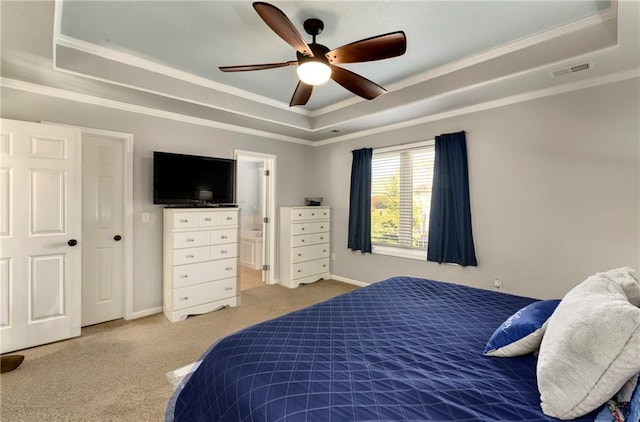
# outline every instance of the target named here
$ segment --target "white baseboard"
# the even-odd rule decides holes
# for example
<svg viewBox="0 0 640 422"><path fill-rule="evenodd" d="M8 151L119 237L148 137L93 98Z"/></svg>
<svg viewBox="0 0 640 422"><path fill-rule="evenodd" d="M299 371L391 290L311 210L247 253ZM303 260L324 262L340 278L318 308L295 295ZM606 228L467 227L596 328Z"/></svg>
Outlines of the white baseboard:
<svg viewBox="0 0 640 422"><path fill-rule="evenodd" d="M162 307L155 307L157 308L152 308L140 311L134 312L124 317L125 320L129 320L136 319L156 314L164 312Z"/></svg>
<svg viewBox="0 0 640 422"><path fill-rule="evenodd" d="M371 283L367 283L347 278L331 274L330 277L331 279L345 283L358 286L361 287L367 286Z"/></svg>

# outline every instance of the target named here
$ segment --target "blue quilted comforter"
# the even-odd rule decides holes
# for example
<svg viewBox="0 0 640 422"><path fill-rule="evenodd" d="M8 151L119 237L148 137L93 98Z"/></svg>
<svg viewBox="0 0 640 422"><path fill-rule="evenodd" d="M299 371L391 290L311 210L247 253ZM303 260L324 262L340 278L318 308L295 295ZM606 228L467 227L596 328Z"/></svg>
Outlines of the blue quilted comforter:
<svg viewBox="0 0 640 422"><path fill-rule="evenodd" d="M482 355L483 348L494 330L508 317L533 299L418 278L396 277L251 327L220 340L206 352L199 367L175 392L169 403L166 421L499 421L555 421L541 412L536 382L535 357L491 358ZM594 420L594 413L579 420Z"/></svg>

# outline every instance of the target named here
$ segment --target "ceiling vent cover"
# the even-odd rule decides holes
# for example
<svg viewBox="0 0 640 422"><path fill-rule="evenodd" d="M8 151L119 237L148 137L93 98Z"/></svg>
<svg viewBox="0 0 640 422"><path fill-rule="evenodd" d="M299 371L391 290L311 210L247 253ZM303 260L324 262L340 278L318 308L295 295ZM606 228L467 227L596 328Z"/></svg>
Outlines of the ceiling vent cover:
<svg viewBox="0 0 640 422"><path fill-rule="evenodd" d="M568 67L559 69L549 72L550 77L555 78L572 74L577 72L589 70L592 68L592 64L589 62L585 63Z"/></svg>

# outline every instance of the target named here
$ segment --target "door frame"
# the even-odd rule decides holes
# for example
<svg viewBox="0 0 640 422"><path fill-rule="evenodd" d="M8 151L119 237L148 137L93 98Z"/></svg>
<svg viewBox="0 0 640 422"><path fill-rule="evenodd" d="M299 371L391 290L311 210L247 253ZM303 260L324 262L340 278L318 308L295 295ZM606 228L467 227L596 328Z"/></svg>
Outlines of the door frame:
<svg viewBox="0 0 640 422"><path fill-rule="evenodd" d="M137 318L133 310L133 134L108 130L84 127L56 122L41 122L55 125L72 127L80 129L81 133L81 140L83 135L90 135L106 137L123 143L123 198L124 200L123 209L123 293L124 312L123 319L128 320Z"/></svg>
<svg viewBox="0 0 640 422"><path fill-rule="evenodd" d="M273 155L242 150L234 150L234 159L237 160L242 157L260 160L264 163L265 169L270 171L268 179L267 177L268 193L266 196L266 206L270 220L269 224L266 225L267 237L268 241L265 241L263 236L263 247L267 249L269 258L267 264L269 269L266 274L265 284L277 284L278 280L274 277L277 272L276 263L276 226L277 222L276 205L276 164L277 156Z"/></svg>

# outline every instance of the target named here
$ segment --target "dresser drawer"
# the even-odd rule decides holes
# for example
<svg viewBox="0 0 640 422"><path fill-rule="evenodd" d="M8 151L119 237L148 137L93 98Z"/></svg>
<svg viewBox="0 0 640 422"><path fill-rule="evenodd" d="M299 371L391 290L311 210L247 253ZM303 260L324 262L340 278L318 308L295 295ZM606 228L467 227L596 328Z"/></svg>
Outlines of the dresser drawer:
<svg viewBox="0 0 640 422"><path fill-rule="evenodd" d="M196 213L183 213L177 212L173 214L173 228L177 229L188 228L194 228L198 227L198 219Z"/></svg>
<svg viewBox="0 0 640 422"><path fill-rule="evenodd" d="M189 248L201 246L205 246L209 244L209 236L207 232L197 231L192 231L190 232L179 232L173 234L173 247L177 249L182 248Z"/></svg>
<svg viewBox="0 0 640 422"><path fill-rule="evenodd" d="M236 276L237 262L236 258L203 262L200 263L176 266L173 269L173 282L174 288L186 286L216 280L228 278Z"/></svg>
<svg viewBox="0 0 640 422"><path fill-rule="evenodd" d="M209 244L214 245L230 243L236 243L238 238L238 230L235 228L231 229L225 229L209 231Z"/></svg>
<svg viewBox="0 0 640 422"><path fill-rule="evenodd" d="M295 209L291 211L293 212L292 219L294 221L299 221L316 220L329 219L329 209L322 209L310 207L311 208L299 209Z"/></svg>
<svg viewBox="0 0 640 422"><path fill-rule="evenodd" d="M197 212L199 227L210 227L219 225L219 213L215 212Z"/></svg>
<svg viewBox="0 0 640 422"><path fill-rule="evenodd" d="M218 224L222 226L232 226L230 225L236 226L238 222L237 221L237 212L233 211L227 211L223 212L219 212L219 220Z"/></svg>
<svg viewBox="0 0 640 422"><path fill-rule="evenodd" d="M322 222L316 222L312 223L312 233L320 233L329 232L330 228L330 224L329 221L324 221Z"/></svg>
<svg viewBox="0 0 640 422"><path fill-rule="evenodd" d="M293 248L292 251L292 262L297 263L327 257L329 256L329 244L323 245L315 245Z"/></svg>
<svg viewBox="0 0 640 422"><path fill-rule="evenodd" d="M209 260L209 247L203 247L179 249L173 251L173 265L180 265L200 262Z"/></svg>
<svg viewBox="0 0 640 422"><path fill-rule="evenodd" d="M174 289L173 294L173 309L177 310L195 306L233 296L235 295L237 284L236 278L231 278L220 280L184 287Z"/></svg>
<svg viewBox="0 0 640 422"><path fill-rule="evenodd" d="M317 274L321 274L329 272L329 260L330 259L326 258L321 259L299 263L293 265L293 271L292 278L294 279L306 277L311 276Z"/></svg>
<svg viewBox="0 0 640 422"><path fill-rule="evenodd" d="M317 233L312 235L312 244L317 244L328 243L330 239L330 234L328 233Z"/></svg>
<svg viewBox="0 0 640 422"><path fill-rule="evenodd" d="M308 235L304 235L292 236L292 247L304 246L311 245L313 242L312 236L313 235L309 234Z"/></svg>
<svg viewBox="0 0 640 422"><path fill-rule="evenodd" d="M313 227L312 223L299 223L295 224L292 224L292 234L295 235L309 234L313 232Z"/></svg>
<svg viewBox="0 0 640 422"><path fill-rule="evenodd" d="M213 246L210 247L210 259L214 260L221 259L237 257L238 246L235 242L231 244L228 244Z"/></svg>

